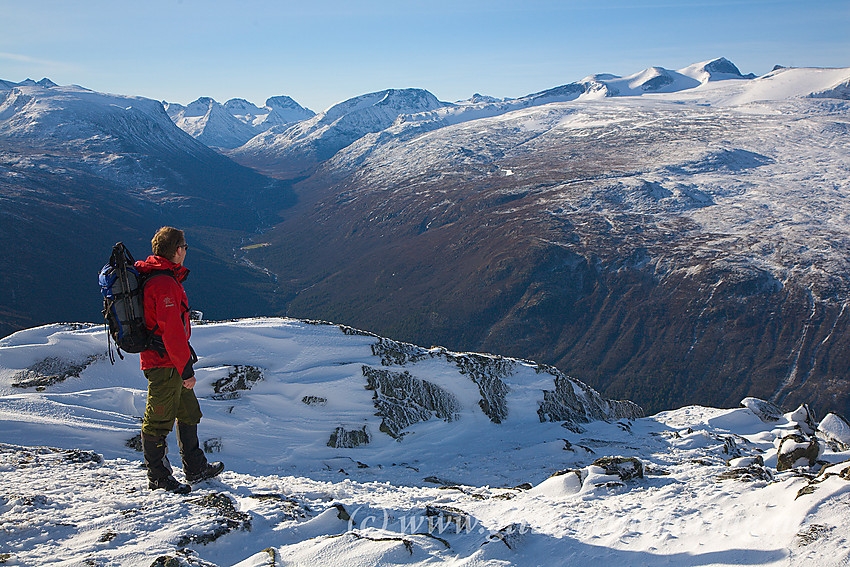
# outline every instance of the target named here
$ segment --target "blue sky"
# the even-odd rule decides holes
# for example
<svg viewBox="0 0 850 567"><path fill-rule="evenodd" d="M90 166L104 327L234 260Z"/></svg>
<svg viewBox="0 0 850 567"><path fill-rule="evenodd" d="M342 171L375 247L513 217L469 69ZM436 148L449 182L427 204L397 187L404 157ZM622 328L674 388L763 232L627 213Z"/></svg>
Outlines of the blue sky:
<svg viewBox="0 0 850 567"><path fill-rule="evenodd" d="M486 0L347 0L274 1L166 0L0 0L0 78L13 81L47 77L60 84L78 84L95 90L185 103L207 95L221 102L239 96L261 105L267 97L284 94L317 111L354 96L387 88L419 87L428 89L444 101L460 100L476 92L501 97L516 97L577 80L594 73L631 74L653 65L674 69L720 56L728 58L745 73L765 74L776 64L791 66L850 67L850 0L782 1L754 0Z"/></svg>

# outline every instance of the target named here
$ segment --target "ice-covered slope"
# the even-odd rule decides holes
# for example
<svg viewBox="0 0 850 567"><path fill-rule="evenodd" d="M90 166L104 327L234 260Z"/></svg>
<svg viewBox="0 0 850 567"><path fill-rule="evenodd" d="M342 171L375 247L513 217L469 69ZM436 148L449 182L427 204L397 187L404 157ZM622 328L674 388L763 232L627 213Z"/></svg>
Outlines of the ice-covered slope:
<svg viewBox="0 0 850 567"><path fill-rule="evenodd" d="M850 558L843 528L850 516L848 424L832 415L817 424L804 407L786 415L768 403L748 398L738 410L687 407L639 419L632 405L611 406L585 387L545 367L506 358L415 347L341 327L284 319L256 319L196 326L192 341L200 355L197 390L205 416L199 429L206 450L229 467L219 479L201 484L187 497L148 491L136 446L146 387L135 355L109 366L102 329L86 325L55 325L22 331L0 341L0 520L5 525L3 559L13 565L93 564L206 566L332 565L569 565L607 563L643 565L841 565ZM171 462L179 462L171 435ZM573 409L556 417L554 408Z"/></svg>

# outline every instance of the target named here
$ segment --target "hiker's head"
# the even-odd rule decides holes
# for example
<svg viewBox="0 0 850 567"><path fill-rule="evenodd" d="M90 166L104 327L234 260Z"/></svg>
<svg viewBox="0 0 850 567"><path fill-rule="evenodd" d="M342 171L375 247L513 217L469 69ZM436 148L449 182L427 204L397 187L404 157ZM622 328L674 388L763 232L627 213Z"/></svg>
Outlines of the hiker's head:
<svg viewBox="0 0 850 567"><path fill-rule="evenodd" d="M178 255L185 257L186 244L184 232L176 228L167 226L159 229L154 236L151 242L153 254L170 260L174 261ZM182 263L182 260L176 263Z"/></svg>

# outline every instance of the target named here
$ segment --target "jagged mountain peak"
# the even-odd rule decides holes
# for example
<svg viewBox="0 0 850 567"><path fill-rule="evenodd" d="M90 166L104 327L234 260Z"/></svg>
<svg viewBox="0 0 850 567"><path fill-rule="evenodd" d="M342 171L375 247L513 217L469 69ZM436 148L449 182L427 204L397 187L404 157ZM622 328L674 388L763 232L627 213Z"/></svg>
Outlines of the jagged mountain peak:
<svg viewBox="0 0 850 567"><path fill-rule="evenodd" d="M189 103L183 112L183 117L191 117L204 116L213 108L221 105L211 97L200 97L197 99Z"/></svg>
<svg viewBox="0 0 850 567"><path fill-rule="evenodd" d="M6 80L0 80L0 90L10 90L13 88L21 86L37 86L45 88L50 88L58 86L56 83L45 77L38 81L28 78L18 83Z"/></svg>

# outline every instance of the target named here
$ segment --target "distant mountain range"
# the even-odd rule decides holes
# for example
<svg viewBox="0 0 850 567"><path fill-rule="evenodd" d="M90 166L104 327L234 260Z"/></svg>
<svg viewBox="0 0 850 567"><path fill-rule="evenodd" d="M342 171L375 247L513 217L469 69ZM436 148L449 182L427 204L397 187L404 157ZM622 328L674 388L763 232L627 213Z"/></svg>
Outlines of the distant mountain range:
<svg viewBox="0 0 850 567"><path fill-rule="evenodd" d="M303 107L287 96L278 96L267 99L265 107L258 107L243 99L230 99L222 105L208 97L202 97L186 106L167 102L163 103L168 114L179 127L208 146L228 149L240 146L255 136L273 127L290 125L313 117L316 113Z"/></svg>
<svg viewBox="0 0 850 567"><path fill-rule="evenodd" d="M421 89L390 89L355 97L316 115L286 97L273 97L261 108L239 98L220 104L206 97L185 106L58 86L50 81L0 82L0 236L4 253L0 284L8 291L0 303L0 334L29 325L60 320L97 320L99 307L93 275L116 239L129 241L137 255L145 255L153 229L167 223L186 227L193 241L191 297L209 318L280 314L337 321L417 344L442 344L454 350L487 351L556 365L610 397L631 399L651 411L687 404L729 405L749 395L788 405L807 400L822 409L850 413L850 389L843 377L850 358L848 319L850 196L850 69L777 69L762 77L747 76L722 57L674 71L654 67L627 77L600 74L513 100L481 95L450 104ZM55 292L55 273L64 275L62 293Z"/></svg>
<svg viewBox="0 0 850 567"><path fill-rule="evenodd" d="M63 87L44 81L0 84L0 244L4 267L0 274L0 285L6 291L0 305L0 335L24 325L59 320L97 320L99 310L94 275L108 258L110 246L122 239L137 256L145 257L150 251L150 239L155 229L167 223L194 228L205 237L194 243L196 275L232 286L234 304L257 312L257 290L239 291L266 277L232 262L234 231L270 226L279 208L294 198L287 186L234 163L175 127L159 102L137 97L109 95L74 86Z"/></svg>

